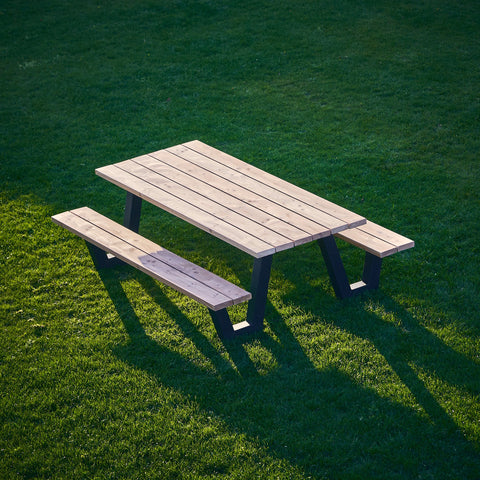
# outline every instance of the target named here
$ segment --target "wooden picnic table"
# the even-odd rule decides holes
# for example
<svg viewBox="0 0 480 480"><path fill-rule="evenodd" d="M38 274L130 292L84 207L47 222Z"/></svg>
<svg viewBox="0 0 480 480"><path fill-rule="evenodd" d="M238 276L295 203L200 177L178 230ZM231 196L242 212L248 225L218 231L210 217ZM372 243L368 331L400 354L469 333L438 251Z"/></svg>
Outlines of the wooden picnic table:
<svg viewBox="0 0 480 480"><path fill-rule="evenodd" d="M315 240L331 238L337 233L366 224L365 218L258 168L196 140L95 169L98 175L127 191L124 225L138 233L142 200L146 200L249 254L254 258L251 287L252 298L249 303L246 321L236 327L236 333L262 329L273 254Z"/></svg>

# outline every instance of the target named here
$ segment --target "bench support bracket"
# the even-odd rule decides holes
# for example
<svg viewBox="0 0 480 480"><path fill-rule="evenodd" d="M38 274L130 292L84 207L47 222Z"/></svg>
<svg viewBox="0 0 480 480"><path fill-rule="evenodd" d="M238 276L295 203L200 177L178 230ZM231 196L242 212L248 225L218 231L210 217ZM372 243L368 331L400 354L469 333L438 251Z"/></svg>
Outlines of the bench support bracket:
<svg viewBox="0 0 480 480"><path fill-rule="evenodd" d="M263 328L263 322L260 326L251 324L246 321L243 321L232 325L227 309L223 309L218 311L208 310L211 316L218 335L222 340L227 340L232 339L241 335L257 332Z"/></svg>
<svg viewBox="0 0 480 480"><path fill-rule="evenodd" d="M365 252L365 259L362 277L362 281L350 284L337 246L333 236L329 236L318 240L322 253L336 296L341 299L350 297L366 290L378 289L379 285L380 275L382 263L382 259L368 252Z"/></svg>

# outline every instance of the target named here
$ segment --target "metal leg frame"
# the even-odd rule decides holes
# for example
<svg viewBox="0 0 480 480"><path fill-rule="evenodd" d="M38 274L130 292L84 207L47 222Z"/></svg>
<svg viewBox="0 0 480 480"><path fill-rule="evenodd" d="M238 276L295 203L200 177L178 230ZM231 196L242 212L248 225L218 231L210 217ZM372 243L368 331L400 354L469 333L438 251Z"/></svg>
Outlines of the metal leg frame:
<svg viewBox="0 0 480 480"><path fill-rule="evenodd" d="M259 331L263 329L263 323L267 299L268 287L270 276L273 254L265 257L255 259L254 262L251 281L251 287L252 299L249 301L246 321L232 325L230 318L226 309L215 311L209 310L217 332L222 339L229 339L239 335Z"/></svg>
<svg viewBox="0 0 480 480"><path fill-rule="evenodd" d="M259 330L263 328L263 323L265 312L269 282L273 257L273 254L265 257L255 259L253 267L251 282L251 287L252 299L249 301L247 315L247 321L255 330Z"/></svg>
<svg viewBox="0 0 480 480"><path fill-rule="evenodd" d="M353 296L367 290L377 289L379 286L382 259L368 252L365 252L365 259L362 277L362 281L350 284L333 235L318 240L322 253L336 296L341 299Z"/></svg>
<svg viewBox="0 0 480 480"><path fill-rule="evenodd" d="M212 318L215 328L218 334L221 339L231 339L235 336L235 332L228 313L226 309L215 311L209 309L210 314Z"/></svg>

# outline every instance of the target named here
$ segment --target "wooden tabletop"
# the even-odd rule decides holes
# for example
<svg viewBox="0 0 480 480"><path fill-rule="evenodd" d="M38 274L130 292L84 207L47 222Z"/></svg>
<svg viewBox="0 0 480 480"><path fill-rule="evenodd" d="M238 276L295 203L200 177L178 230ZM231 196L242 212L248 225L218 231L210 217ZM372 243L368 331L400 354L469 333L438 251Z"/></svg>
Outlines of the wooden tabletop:
<svg viewBox="0 0 480 480"><path fill-rule="evenodd" d="M365 218L210 146L196 140L97 169L96 173L103 178L206 231L257 258L265 256L323 237L364 224Z"/></svg>

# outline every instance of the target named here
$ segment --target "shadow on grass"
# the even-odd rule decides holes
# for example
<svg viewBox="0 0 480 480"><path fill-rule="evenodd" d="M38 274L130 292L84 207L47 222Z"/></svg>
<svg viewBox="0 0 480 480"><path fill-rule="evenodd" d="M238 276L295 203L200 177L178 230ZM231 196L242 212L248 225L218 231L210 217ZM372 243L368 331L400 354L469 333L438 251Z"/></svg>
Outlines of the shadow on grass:
<svg viewBox="0 0 480 480"><path fill-rule="evenodd" d="M454 386L468 390L473 395L480 396L480 384L474 381L480 377L480 365L472 361L447 345L422 325L401 305L383 293L381 285L379 290L366 292L350 299L337 300L306 284L299 284L298 276L283 268L281 274L297 285L297 290L302 290L301 297L308 300L302 307L328 324L332 324L359 337L371 341L413 393L418 392L419 396L415 395L421 405L422 388L416 388L414 379L423 384L408 364L413 363L419 368L436 374L442 380ZM298 295L298 291L288 293L284 301L295 301L294 297ZM318 299L322 294L324 297L322 303ZM444 409L439 409L445 414Z"/></svg>
<svg viewBox="0 0 480 480"><path fill-rule="evenodd" d="M154 299L174 320L184 333L217 368L217 373L205 371L181 355L165 347L147 335L115 274L102 274L102 278L130 338L130 343L113 351L123 361L147 372L161 383L195 400L205 411L213 412L233 431L245 433L249 438L260 440L272 457L286 460L314 478L351 476L369 478L475 478L479 471L478 453L463 437L458 428L429 392L409 365L381 339L395 327L386 325L372 314L367 314L367 320L374 325L368 328L368 334L360 324L356 329L350 323L342 325L336 317L327 320L373 341L383 355L428 414L429 419L362 386L343 373L333 368L321 370L314 366L291 331L271 304L267 307L267 321L274 335L263 333L223 344L235 365L235 369L180 310L166 298L155 282L143 276L138 277ZM253 345L266 351L276 360L276 367L264 375L260 374L247 351Z"/></svg>

